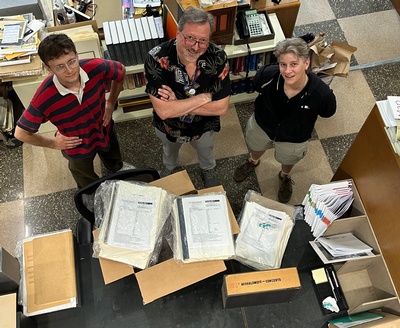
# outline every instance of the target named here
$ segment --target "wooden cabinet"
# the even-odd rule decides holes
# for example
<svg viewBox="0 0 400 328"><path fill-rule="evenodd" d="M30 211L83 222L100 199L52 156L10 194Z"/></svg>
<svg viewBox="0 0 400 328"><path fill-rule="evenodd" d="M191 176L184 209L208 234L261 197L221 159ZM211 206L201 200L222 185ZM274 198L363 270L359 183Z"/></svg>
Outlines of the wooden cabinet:
<svg viewBox="0 0 400 328"><path fill-rule="evenodd" d="M256 8L260 11L262 10L266 10L268 14L275 13L277 16L282 29L286 38L292 37L300 5L300 0L283 0L278 4L273 3L271 0L252 0L251 3L252 8Z"/></svg>
<svg viewBox="0 0 400 328"><path fill-rule="evenodd" d="M387 268L389 272L398 296L400 292L400 263L399 259L400 237L400 157L394 152L391 144L384 130L384 124L376 105L369 115L334 176L332 180L340 180L350 178L354 180L363 203L371 225L381 250Z"/></svg>

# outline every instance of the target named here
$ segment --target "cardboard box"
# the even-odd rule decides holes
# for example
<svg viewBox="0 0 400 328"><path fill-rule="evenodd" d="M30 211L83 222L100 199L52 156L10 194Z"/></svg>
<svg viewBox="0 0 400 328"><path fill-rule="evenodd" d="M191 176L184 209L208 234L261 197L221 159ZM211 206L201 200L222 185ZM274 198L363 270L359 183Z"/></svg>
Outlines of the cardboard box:
<svg viewBox="0 0 400 328"><path fill-rule="evenodd" d="M19 287L20 279L20 269L19 265L18 260L5 250L4 248L0 247L0 294L12 292L17 291Z"/></svg>
<svg viewBox="0 0 400 328"><path fill-rule="evenodd" d="M280 269L260 271L236 274L225 275L223 280L222 293L223 304L224 308L230 308L266 304L286 302L291 301L301 287L299 276L296 268L285 268Z"/></svg>
<svg viewBox="0 0 400 328"><path fill-rule="evenodd" d="M155 300L226 270L225 261L207 261L184 264L178 262L174 259L170 259L136 273L132 267L123 263L99 258L104 281L107 284L132 274L135 274L143 299L143 303L147 304ZM218 191L223 191L222 186L205 189L197 191L192 183L188 174L186 171L181 171L164 178L151 182L150 184L160 187L176 195L181 195L199 193L204 193ZM230 205L229 210L233 235L239 232L239 227ZM96 239L97 229L94 233Z"/></svg>

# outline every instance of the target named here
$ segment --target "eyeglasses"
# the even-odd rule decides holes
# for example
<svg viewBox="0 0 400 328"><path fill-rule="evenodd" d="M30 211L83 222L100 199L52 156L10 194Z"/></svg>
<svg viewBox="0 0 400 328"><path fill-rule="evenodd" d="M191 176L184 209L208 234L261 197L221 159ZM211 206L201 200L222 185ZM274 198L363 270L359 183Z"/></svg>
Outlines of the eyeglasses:
<svg viewBox="0 0 400 328"><path fill-rule="evenodd" d="M71 59L65 64L60 64L51 69L55 70L58 73L62 73L66 71L67 67L70 69L73 69L77 67L79 63L79 59L77 55L76 57L75 57Z"/></svg>
<svg viewBox="0 0 400 328"><path fill-rule="evenodd" d="M180 31L184 39L185 43L185 45L192 47L196 45L197 42L199 47L199 48L203 49L207 48L209 44L209 40L201 39L196 39L191 36L186 36Z"/></svg>

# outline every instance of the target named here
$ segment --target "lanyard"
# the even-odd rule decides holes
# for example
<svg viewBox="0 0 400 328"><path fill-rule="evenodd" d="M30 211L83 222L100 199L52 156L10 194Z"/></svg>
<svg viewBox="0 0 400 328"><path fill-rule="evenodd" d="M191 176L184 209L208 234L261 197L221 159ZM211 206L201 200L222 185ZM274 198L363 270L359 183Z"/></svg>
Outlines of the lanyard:
<svg viewBox="0 0 400 328"><path fill-rule="evenodd" d="M195 95L196 93L195 89L194 88L196 82L198 69L198 65L196 65L196 67L193 78L193 80L189 85L190 79L188 75L189 82L187 82L185 78L183 79L184 81L184 90L187 97L191 97ZM181 68L183 76L184 77L184 72L182 68Z"/></svg>

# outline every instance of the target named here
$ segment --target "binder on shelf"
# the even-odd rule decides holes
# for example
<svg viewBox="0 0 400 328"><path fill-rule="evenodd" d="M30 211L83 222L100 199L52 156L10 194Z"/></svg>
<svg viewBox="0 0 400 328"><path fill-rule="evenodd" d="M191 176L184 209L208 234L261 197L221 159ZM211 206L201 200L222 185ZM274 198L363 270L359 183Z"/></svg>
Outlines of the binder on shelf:
<svg viewBox="0 0 400 328"><path fill-rule="evenodd" d="M103 22L103 30L105 43L110 57L113 60L117 60L117 59L114 46L112 41L110 29L109 24L109 22Z"/></svg>
<svg viewBox="0 0 400 328"><path fill-rule="evenodd" d="M140 18L139 18L142 24L144 35L146 47L146 56L148 51L149 52L153 47L153 43L152 36L150 30L150 28L147 17L142 17Z"/></svg>
<svg viewBox="0 0 400 328"><path fill-rule="evenodd" d="M133 65L131 63L131 60L129 54L128 45L126 42L125 36L121 20L116 20L115 23L119 40L119 42L122 54L122 59L121 63L127 66Z"/></svg>
<svg viewBox="0 0 400 328"><path fill-rule="evenodd" d="M143 62L144 62L142 57L140 48L139 44L139 40L135 22L134 19L128 19L128 22L131 34L133 44L135 55L137 62L137 64L143 64Z"/></svg>
<svg viewBox="0 0 400 328"><path fill-rule="evenodd" d="M117 30L115 21L110 21L109 24L110 31L111 33L111 37L114 49L115 50L116 60L122 63L123 63L123 58L122 45L120 44Z"/></svg>
<svg viewBox="0 0 400 328"><path fill-rule="evenodd" d="M138 43L141 55L142 61L143 64L144 62L148 52L147 50L143 28L140 17L136 19L134 19L134 24L135 22L136 29L138 36L139 43Z"/></svg>
<svg viewBox="0 0 400 328"><path fill-rule="evenodd" d="M160 40L158 36L157 29L156 24L155 26L155 21L153 16L147 16L148 23L150 30L152 42L152 48L160 44Z"/></svg>
<svg viewBox="0 0 400 328"><path fill-rule="evenodd" d="M135 47L133 41L132 36L131 34L128 20L124 19L126 20L122 20L122 25L125 37L125 41L127 45L128 54L130 59L130 65L136 65L138 64L134 48Z"/></svg>
<svg viewBox="0 0 400 328"><path fill-rule="evenodd" d="M158 16L153 18L156 26L158 37L161 43L162 42L164 41L164 35L163 22L162 17Z"/></svg>

